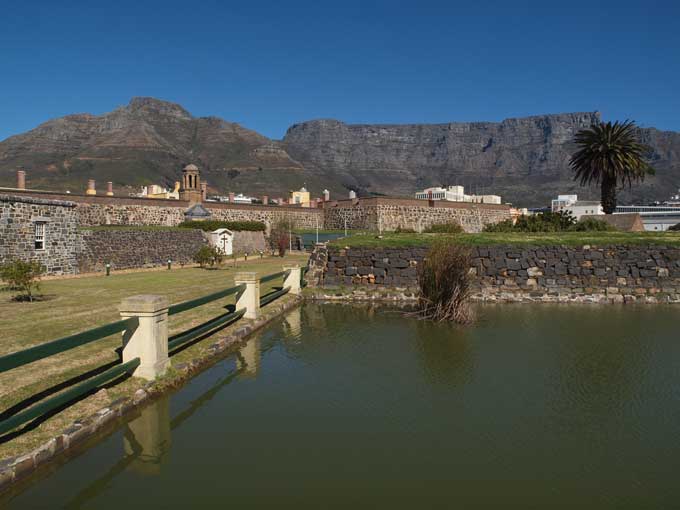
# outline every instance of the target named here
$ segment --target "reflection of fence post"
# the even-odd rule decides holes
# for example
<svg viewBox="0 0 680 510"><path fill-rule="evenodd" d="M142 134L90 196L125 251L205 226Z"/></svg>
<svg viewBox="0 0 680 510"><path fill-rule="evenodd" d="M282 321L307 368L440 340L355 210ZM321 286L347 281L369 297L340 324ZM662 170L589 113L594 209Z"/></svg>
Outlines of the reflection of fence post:
<svg viewBox="0 0 680 510"><path fill-rule="evenodd" d="M235 274L234 280L236 285L245 285L245 289L239 297L236 303L236 311L245 308L246 310L244 317L248 319L255 319L259 316L260 300L260 282L255 272L240 272Z"/></svg>
<svg viewBox="0 0 680 510"><path fill-rule="evenodd" d="M168 356L168 301L165 296L151 295L138 295L123 299L120 308L121 318L137 318L138 324L136 328L126 330L123 335L123 363L136 358L140 358L140 365L132 375L149 380L152 380L165 373L170 364Z"/></svg>
<svg viewBox="0 0 680 510"><path fill-rule="evenodd" d="M137 455L132 465L133 469L143 474L158 475L161 470L161 464L165 461L170 450L171 437L169 403L169 398L165 397L142 409L139 417L128 423L127 427L129 432L124 435L124 446L126 455Z"/></svg>
<svg viewBox="0 0 680 510"><path fill-rule="evenodd" d="M290 293L295 295L300 294L301 290L300 284L301 276L301 269L299 265L292 266L284 266L284 271L289 271L288 276L284 279L283 287L290 287Z"/></svg>

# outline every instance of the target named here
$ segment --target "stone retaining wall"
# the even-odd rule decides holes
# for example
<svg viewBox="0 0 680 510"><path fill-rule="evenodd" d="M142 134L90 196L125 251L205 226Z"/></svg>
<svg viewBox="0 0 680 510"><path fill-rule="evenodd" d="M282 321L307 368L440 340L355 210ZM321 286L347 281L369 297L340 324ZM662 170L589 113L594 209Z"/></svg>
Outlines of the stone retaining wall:
<svg viewBox="0 0 680 510"><path fill-rule="evenodd" d="M680 303L680 249L660 246L642 246L566 247L560 246L536 247L494 246L471 248L472 265L471 270L474 275L474 299L480 301L607 302L669 302ZM405 288L417 286L418 269L427 251L426 247L403 248L357 248L343 249L332 246L316 248L318 252L311 258L309 275L319 275L310 283L327 287L346 285L378 285ZM317 266L326 264L320 272Z"/></svg>
<svg viewBox="0 0 680 510"><path fill-rule="evenodd" d="M161 230L149 230L119 229L113 228L104 230L82 230L82 245L78 258L78 264L80 272L93 272L104 271L106 263L111 263L112 270L163 266L167 264L167 260L171 259L174 264L193 263L193 256L199 248L208 243L201 230L193 229Z"/></svg>

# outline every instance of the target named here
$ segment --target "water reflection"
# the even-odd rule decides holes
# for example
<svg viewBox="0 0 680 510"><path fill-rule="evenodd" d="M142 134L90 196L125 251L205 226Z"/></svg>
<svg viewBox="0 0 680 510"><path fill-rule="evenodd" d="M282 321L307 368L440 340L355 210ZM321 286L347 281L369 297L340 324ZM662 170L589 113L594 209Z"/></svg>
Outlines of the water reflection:
<svg viewBox="0 0 680 510"><path fill-rule="evenodd" d="M130 469L142 475L159 475L163 463L167 462L171 445L171 431L169 405L169 397L165 396L152 404L142 409L139 417L131 421L125 426L124 437L124 451L126 456L135 456L130 465Z"/></svg>

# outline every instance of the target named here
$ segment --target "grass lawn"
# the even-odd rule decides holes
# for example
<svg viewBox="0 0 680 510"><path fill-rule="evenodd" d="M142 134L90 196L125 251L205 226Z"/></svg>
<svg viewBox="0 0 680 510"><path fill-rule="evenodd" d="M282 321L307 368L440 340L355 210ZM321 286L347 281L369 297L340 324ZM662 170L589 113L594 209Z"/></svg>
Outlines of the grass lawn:
<svg viewBox="0 0 680 510"><path fill-rule="evenodd" d="M12 292L0 291L0 356L9 353L120 319L118 306L122 298L137 294L158 294L168 296L171 305L233 286L233 275L239 271L255 271L260 276L280 272L284 264L306 264L307 254L292 254L283 258L269 257L239 263L235 269L230 262L220 269L208 270L192 268L145 272L45 281L41 285L41 293L47 299L32 303L11 301ZM0 414L12 406L37 393L85 372L117 359L114 349L121 346L121 338L118 334L0 374ZM0 445L0 459L35 446L62 430L76 418L83 417L131 390L140 381L129 379L120 385L106 390L108 396L97 394L79 403L41 424L35 432L27 433ZM234 303L234 295L173 316L169 320L170 334L181 332L224 312L224 305ZM201 348L198 344L177 355L173 360L189 359L196 348ZM262 295L282 281L278 280L262 284ZM209 344L211 340L207 339L199 344Z"/></svg>
<svg viewBox="0 0 680 510"><path fill-rule="evenodd" d="M589 245L593 246L616 245L660 245L672 247L680 247L680 232L563 232L561 233L507 233L443 234L385 233L380 237L375 233L368 233L352 235L346 238L338 239L330 242L333 246L366 247L393 247L426 246L438 239L446 239L452 242L472 246L503 245L557 245L576 246Z"/></svg>

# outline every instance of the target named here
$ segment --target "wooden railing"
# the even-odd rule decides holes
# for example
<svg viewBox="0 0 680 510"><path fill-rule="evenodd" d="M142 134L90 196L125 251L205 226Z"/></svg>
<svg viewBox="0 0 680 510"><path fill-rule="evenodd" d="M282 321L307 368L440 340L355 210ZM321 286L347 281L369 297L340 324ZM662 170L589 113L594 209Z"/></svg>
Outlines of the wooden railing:
<svg viewBox="0 0 680 510"><path fill-rule="evenodd" d="M300 286L290 282L291 269L262 277L259 281L255 280L237 285L205 296L168 306L157 311L155 317L166 318L235 294L235 308L186 331L167 337L167 322L164 328L158 330L161 335L152 335L149 340L165 343L168 349L156 349L167 356L193 341L197 341L240 319L249 311L252 316L257 316L259 309L286 294L294 287L298 293L304 282L304 272L297 268L300 273ZM126 357L127 345L123 345L122 360L110 368L94 375L62 392L43 400L0 420L0 437L22 425L72 404L86 396L102 385L124 376L135 375L145 376L134 373L144 364L157 365L158 360L144 359L144 356ZM105 338L117 333L124 333L129 343L133 343L141 322L148 315L141 311L139 316L127 318L35 346L0 357L0 374ZM242 299L246 293L248 285L257 285L259 294L259 284L272 281L283 278L282 286L271 291L254 302ZM154 321L147 323L154 326L161 321ZM140 341L147 341L143 333Z"/></svg>

